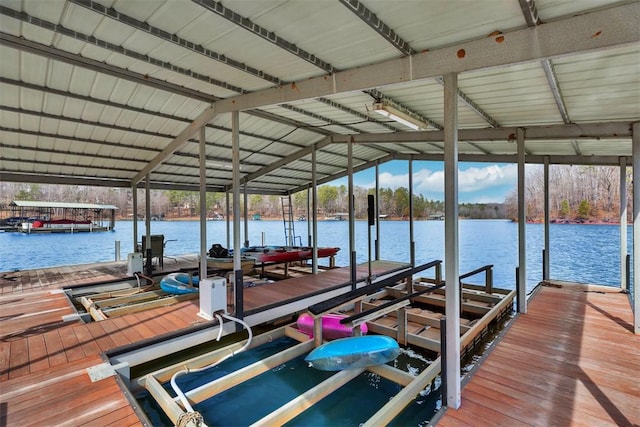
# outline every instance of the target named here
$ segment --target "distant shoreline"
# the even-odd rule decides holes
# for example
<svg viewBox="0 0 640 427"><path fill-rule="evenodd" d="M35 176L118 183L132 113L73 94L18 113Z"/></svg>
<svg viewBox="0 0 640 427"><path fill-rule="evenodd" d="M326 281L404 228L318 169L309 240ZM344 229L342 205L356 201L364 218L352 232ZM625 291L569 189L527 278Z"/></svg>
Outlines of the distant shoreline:
<svg viewBox="0 0 640 427"><path fill-rule="evenodd" d="M620 225L620 221L609 221L587 220L582 221L576 220L562 220L557 219L549 221L551 224L586 225ZM179 218L173 218L153 219L152 222L161 221L175 222L184 221L199 221L200 217L181 217ZM505 221L518 222L517 220L506 218L472 218L460 217L459 220L471 220L494 221L498 220ZM250 218L248 220L257 222L262 221L282 221L282 218L274 217L263 217L258 220ZM386 217L386 218L380 220L381 222L390 221L408 221L407 218ZM527 220L527 224L544 224L543 220ZM414 221L426 221L435 222L442 221L444 220L423 218ZM121 218L117 221L132 221L132 218ZM225 221L225 219L208 219L206 221ZM356 218L356 221L366 221L368 218ZM323 218L319 218L318 221L336 221L334 220L327 220ZM144 221L144 219L139 219L139 221ZM295 222L305 222L307 221L297 221ZM344 222L349 221L345 219Z"/></svg>

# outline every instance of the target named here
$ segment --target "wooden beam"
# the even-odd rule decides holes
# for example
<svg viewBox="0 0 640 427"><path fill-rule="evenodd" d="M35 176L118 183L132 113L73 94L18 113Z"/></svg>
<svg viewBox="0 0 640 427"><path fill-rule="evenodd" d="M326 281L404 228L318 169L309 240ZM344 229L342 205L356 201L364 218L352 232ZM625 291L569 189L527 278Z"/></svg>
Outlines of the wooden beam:
<svg viewBox="0 0 640 427"><path fill-rule="evenodd" d="M282 425L295 417L353 379L360 375L366 369L362 368L350 369L340 371L328 379L317 385L256 422L251 426L267 426Z"/></svg>
<svg viewBox="0 0 640 427"><path fill-rule="evenodd" d="M313 341L310 340L296 345L274 355L238 370L228 375L218 379L185 393L188 398L194 405L231 388L241 383L259 375L309 351L313 348Z"/></svg>
<svg viewBox="0 0 640 427"><path fill-rule="evenodd" d="M440 372L441 359L439 357L430 365L408 385L405 387L363 424L364 427L387 425L412 401L414 400L416 395L422 391L425 387L433 381Z"/></svg>

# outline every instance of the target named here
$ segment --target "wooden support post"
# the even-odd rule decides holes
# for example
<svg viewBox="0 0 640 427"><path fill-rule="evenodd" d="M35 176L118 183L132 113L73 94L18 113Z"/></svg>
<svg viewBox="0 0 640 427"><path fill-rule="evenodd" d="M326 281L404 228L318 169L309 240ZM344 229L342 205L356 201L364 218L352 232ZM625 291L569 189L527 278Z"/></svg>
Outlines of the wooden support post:
<svg viewBox="0 0 640 427"><path fill-rule="evenodd" d="M398 313L397 318L397 340L399 344L403 345L407 345L407 320L406 311L403 307L396 312Z"/></svg>

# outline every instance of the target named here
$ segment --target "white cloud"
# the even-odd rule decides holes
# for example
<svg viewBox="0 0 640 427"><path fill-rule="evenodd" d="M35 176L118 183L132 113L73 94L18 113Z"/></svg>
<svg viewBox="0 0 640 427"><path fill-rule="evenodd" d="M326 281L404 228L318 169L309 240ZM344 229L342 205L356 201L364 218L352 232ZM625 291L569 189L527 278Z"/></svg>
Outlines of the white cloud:
<svg viewBox="0 0 640 427"><path fill-rule="evenodd" d="M481 202L500 202L504 200L504 195L488 194L492 189L514 187L517 181L517 165L511 164L498 165L493 164L482 167L471 167L459 171L458 182L460 193L472 193L477 192L481 193L474 197L466 197ZM440 195L444 192L444 170L435 171L425 168L414 172L413 180L415 191L424 195L429 198L435 194ZM388 172L384 172L379 175L380 187L394 189L408 186L408 173L394 175ZM375 188L375 181L360 186L367 188Z"/></svg>
<svg viewBox="0 0 640 427"><path fill-rule="evenodd" d="M459 171L459 192L473 192L486 190L497 187L503 187L510 184L515 185L517 178L517 165L510 164L500 166L496 165L491 165L481 168L472 167L463 171Z"/></svg>

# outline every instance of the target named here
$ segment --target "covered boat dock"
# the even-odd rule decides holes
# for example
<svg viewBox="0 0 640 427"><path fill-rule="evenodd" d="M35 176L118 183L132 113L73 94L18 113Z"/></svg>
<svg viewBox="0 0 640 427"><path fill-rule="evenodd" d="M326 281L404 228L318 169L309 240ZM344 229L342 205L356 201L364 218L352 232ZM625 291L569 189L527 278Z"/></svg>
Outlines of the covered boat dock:
<svg viewBox="0 0 640 427"><path fill-rule="evenodd" d="M538 164L545 170L544 280L552 280L553 265L549 242L549 168L554 164L607 165L620 168L620 287L633 314L627 345L634 346L640 330L640 294L630 285L640 283L640 256L632 259L633 277L627 277L627 168L633 167L633 182L640 183L640 1L597 0L592 2L536 1L441 2L436 9L426 3L343 0L332 2L276 1L265 7L263 2L160 1L156 2L68 0L48 3L26 0L1 5L0 62L0 181L131 188L136 213L139 190L144 189L148 211L150 189L198 190L201 222L200 258L206 258L206 192L226 192L233 220L232 245L235 255L235 307L241 318L244 313L240 261L240 205L252 194L288 195L303 190L310 191L309 246L317 247L318 186L346 177L348 195L354 195L354 173L375 168L390 160L406 160L411 201L414 161L443 161L447 345L446 406L461 407L459 249L458 244L458 162L516 163L518 179L518 313L529 313L526 291L526 165ZM8 389L11 405L23 406L32 395L21 395L37 388L42 375ZM353 197L349 197L350 280L354 288L357 275ZM640 248L640 185L633 186L633 242ZM31 339L42 363L59 363L36 338ZM96 414L108 406L92 396L79 413ZM25 339L21 349L5 358L24 368ZM91 337L109 347L109 330ZM415 264L413 227L406 244L413 249L409 264ZM147 210L146 237L151 237L150 214ZM615 326L606 315L602 328ZM115 415L124 407L120 404L111 407ZM111 380L110 396L119 393ZM372 218L379 217L374 201ZM376 247L374 259L383 258ZM91 349L92 363L98 350Z"/></svg>
<svg viewBox="0 0 640 427"><path fill-rule="evenodd" d="M118 208L112 205L43 201L13 200L10 205L14 217L24 219L16 225L17 231L28 233L64 233L106 231L115 230L115 213Z"/></svg>

